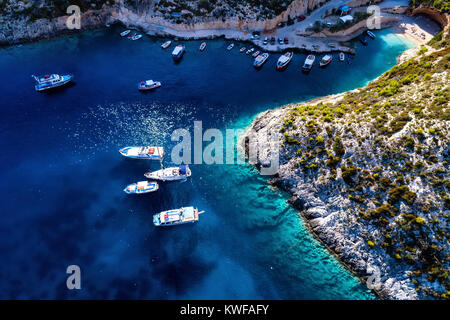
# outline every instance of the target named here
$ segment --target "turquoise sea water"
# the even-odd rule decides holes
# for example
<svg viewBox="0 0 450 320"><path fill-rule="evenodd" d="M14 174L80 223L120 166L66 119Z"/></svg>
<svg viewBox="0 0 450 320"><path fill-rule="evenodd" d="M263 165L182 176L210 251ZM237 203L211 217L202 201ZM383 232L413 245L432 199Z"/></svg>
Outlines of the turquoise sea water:
<svg viewBox="0 0 450 320"><path fill-rule="evenodd" d="M199 41L185 42L187 51L179 65L172 62L169 49L165 51L160 48L163 39L147 38L132 42L118 36L119 28L104 29L21 46L0 49L0 69L5 81L0 88L0 197L1 202L0 237L0 298L50 299L54 298L137 299L369 299L376 298L353 275L343 268L309 232L298 213L287 204L288 195L272 189L264 177L249 165L191 165L193 176L188 182L161 184L157 193L133 197L121 191L127 184L144 179L143 175L149 168L158 169L157 163L125 159L116 151L126 145L163 145L168 151L174 145L169 136L175 128L185 128L192 132L194 121L202 121L203 128L245 128L259 112L288 103L301 101L362 86L394 65L397 55L412 45L386 30L377 33L377 38L366 47L354 42L357 52L352 65L340 63L337 58L324 70L315 66L309 75L301 74L300 69L306 55L297 53L285 72L277 72L274 65L279 55L273 55L259 72L252 67L252 58L235 50L228 53L225 40L208 41L206 52L198 52ZM198 223L171 228L155 229L150 216L156 212L192 204L205 211ZM48 94L34 93L32 74L40 75L51 72L75 74L76 85ZM66 266L78 264L82 271L82 290L69 292L66 287ZM136 90L137 82L147 79L160 80L164 85L156 91L142 94Z"/></svg>

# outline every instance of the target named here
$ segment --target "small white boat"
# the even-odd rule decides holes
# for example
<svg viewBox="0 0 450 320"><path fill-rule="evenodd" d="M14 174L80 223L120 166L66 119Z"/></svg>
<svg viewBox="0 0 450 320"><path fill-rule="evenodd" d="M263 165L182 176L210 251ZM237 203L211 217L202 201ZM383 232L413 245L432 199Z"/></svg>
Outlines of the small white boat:
<svg viewBox="0 0 450 320"><path fill-rule="evenodd" d="M323 67L329 64L332 60L332 56L330 55L325 55L321 60L319 64L321 68L322 67Z"/></svg>
<svg viewBox="0 0 450 320"><path fill-rule="evenodd" d="M124 37L128 35L131 31L132 30L126 30L122 32L121 31L120 36Z"/></svg>
<svg viewBox="0 0 450 320"><path fill-rule="evenodd" d="M227 48L227 50L232 50L234 46L234 43L231 43Z"/></svg>
<svg viewBox="0 0 450 320"><path fill-rule="evenodd" d="M153 216L153 222L155 226L170 226L188 223L193 223L199 220L199 215L204 212L197 209L193 207L183 207L183 208L164 211Z"/></svg>
<svg viewBox="0 0 450 320"><path fill-rule="evenodd" d="M177 45L174 49L172 53L172 57L174 61L177 61L181 59L184 54L185 50L185 49L184 45Z"/></svg>
<svg viewBox="0 0 450 320"><path fill-rule="evenodd" d="M290 62L292 60L293 54L292 52L288 52L280 56L277 62L277 69L280 70L281 70L287 67L287 66Z"/></svg>
<svg viewBox="0 0 450 320"><path fill-rule="evenodd" d="M172 181L185 180L189 177L191 176L191 171L188 165L180 165L179 167L175 167L167 168L159 170L152 172L148 172L144 174L144 176L150 179L165 181Z"/></svg>
<svg viewBox="0 0 450 320"><path fill-rule="evenodd" d="M315 60L315 56L311 54L310 56L309 54L305 60L304 64L302 68L305 71L309 71L311 70Z"/></svg>
<svg viewBox="0 0 450 320"><path fill-rule="evenodd" d="M127 186L124 190L127 194L141 194L153 192L157 191L159 188L158 182L141 181L140 182L134 183Z"/></svg>
<svg viewBox="0 0 450 320"><path fill-rule="evenodd" d="M171 45L171 41L169 40L165 42L161 45L161 48L165 49L169 47Z"/></svg>
<svg viewBox="0 0 450 320"><path fill-rule="evenodd" d="M375 39L376 37L374 33L373 33L369 30L366 31L366 32L368 36L372 39Z"/></svg>
<svg viewBox="0 0 450 320"><path fill-rule="evenodd" d="M46 75L39 77L32 75L32 77L36 80L37 84L35 86L35 90L38 91L43 91L51 89L65 85L71 82L73 78L73 75L67 75L49 74L51 75Z"/></svg>
<svg viewBox="0 0 450 320"><path fill-rule="evenodd" d="M144 91L148 90L152 90L161 86L161 82L151 80L147 80L145 81L141 81L138 85L138 90Z"/></svg>
<svg viewBox="0 0 450 320"><path fill-rule="evenodd" d="M136 159L161 160L160 161L164 158L164 149L165 148L161 147L141 146L138 146L134 147L126 147L119 150L119 151L123 156Z"/></svg>
<svg viewBox="0 0 450 320"><path fill-rule="evenodd" d="M342 62L346 61L345 60L345 54L342 52L340 52L339 55L339 60Z"/></svg>
<svg viewBox="0 0 450 320"><path fill-rule="evenodd" d="M253 48L251 48L247 50L246 54L248 55L252 53L252 51L253 53L255 49Z"/></svg>
<svg viewBox="0 0 450 320"><path fill-rule="evenodd" d="M142 35L140 34L135 34L132 36L128 38L133 41L134 41L138 40L142 38Z"/></svg>
<svg viewBox="0 0 450 320"><path fill-rule="evenodd" d="M246 47L241 47L243 48L240 48L239 52L240 50L240 53L243 53L246 49Z"/></svg>
<svg viewBox="0 0 450 320"><path fill-rule="evenodd" d="M257 51L252 55L255 59L258 55L259 57L260 52L261 51Z"/></svg>
<svg viewBox="0 0 450 320"><path fill-rule="evenodd" d="M206 42L205 42L201 43L201 44L199 48L200 51L203 51L206 47Z"/></svg>
<svg viewBox="0 0 450 320"><path fill-rule="evenodd" d="M261 68L262 66L267 60L269 56L269 54L268 53L264 53L262 54L261 54L255 58L253 65L256 68Z"/></svg>

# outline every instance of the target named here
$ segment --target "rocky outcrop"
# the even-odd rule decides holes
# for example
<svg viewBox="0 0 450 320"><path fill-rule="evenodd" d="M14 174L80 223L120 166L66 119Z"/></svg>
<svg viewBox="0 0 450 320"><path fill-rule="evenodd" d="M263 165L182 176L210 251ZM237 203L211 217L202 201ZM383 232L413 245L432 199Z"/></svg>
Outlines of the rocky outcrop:
<svg viewBox="0 0 450 320"><path fill-rule="evenodd" d="M253 147L258 156L252 159L258 167L269 166L272 159L279 159L279 168L271 183L291 193L290 202L301 212L314 234L371 288L375 289L383 299L421 299L425 297L448 299L448 287L449 255L447 223L450 201L446 193L450 183L447 179L450 129L448 90L447 48L439 51L419 52L412 58L388 72L364 88L307 102L287 106L260 114L241 137L240 144L245 153ZM437 97L447 92L442 98L429 98L430 91ZM279 133L277 140L273 141L274 133ZM278 151L276 145L280 146L278 157L273 155Z"/></svg>
<svg viewBox="0 0 450 320"><path fill-rule="evenodd" d="M427 7L420 6L417 8L413 9L410 15L414 16L419 14L423 14L428 16L435 21L440 25L443 30L449 23L448 18L449 20L449 15L447 15L443 13L441 13L435 9Z"/></svg>

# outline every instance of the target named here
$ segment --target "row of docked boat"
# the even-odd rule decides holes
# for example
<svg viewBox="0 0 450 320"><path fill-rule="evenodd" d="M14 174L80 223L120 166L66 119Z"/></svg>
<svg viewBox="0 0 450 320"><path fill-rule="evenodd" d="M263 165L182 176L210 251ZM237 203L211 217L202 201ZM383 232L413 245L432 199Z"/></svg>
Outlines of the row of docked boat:
<svg viewBox="0 0 450 320"><path fill-rule="evenodd" d="M170 181L186 181L191 175L191 171L188 165L181 164L177 167L163 168L156 171L151 171L144 174L145 177L154 181L140 181L129 185L123 190L128 194L143 194L155 192L159 190L159 185L157 181L161 181L165 182ZM155 226L171 226L189 223L193 223L199 220L199 215L204 211L200 211L196 208L190 206L177 209L168 210L153 215L153 222ZM143 146L131 146L120 149L119 151L123 156L134 159L157 160L161 161L161 166L165 155L163 147Z"/></svg>

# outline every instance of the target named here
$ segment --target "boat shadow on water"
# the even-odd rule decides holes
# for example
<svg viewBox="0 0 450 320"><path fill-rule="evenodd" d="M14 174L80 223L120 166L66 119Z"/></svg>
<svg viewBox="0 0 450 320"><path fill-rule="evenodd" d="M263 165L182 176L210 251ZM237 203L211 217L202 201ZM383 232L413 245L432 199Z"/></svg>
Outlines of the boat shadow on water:
<svg viewBox="0 0 450 320"><path fill-rule="evenodd" d="M76 82L72 81L64 85L52 88L47 89L47 90L39 92L39 93L47 95L53 95L61 93L75 86L76 84Z"/></svg>

